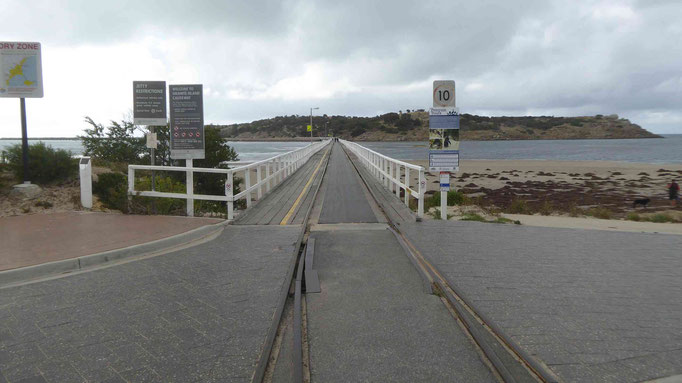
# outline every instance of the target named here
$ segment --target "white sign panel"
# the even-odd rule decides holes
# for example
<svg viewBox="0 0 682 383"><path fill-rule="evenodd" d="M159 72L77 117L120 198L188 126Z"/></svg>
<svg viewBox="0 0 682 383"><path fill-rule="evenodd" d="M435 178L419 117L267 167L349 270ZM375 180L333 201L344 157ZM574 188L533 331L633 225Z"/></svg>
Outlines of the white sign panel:
<svg viewBox="0 0 682 383"><path fill-rule="evenodd" d="M0 44L0 97L25 98L43 98L43 93L42 66L41 61L41 44L37 42L8 42L2 41Z"/></svg>
<svg viewBox="0 0 682 383"><path fill-rule="evenodd" d="M433 108L444 107L455 107L455 82L451 80L445 81L433 81Z"/></svg>

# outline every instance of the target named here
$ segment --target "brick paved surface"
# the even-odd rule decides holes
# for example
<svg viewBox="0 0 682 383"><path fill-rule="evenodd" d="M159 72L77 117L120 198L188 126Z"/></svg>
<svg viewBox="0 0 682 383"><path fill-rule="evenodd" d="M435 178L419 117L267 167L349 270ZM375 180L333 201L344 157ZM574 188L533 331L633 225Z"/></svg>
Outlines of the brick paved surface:
<svg viewBox="0 0 682 383"><path fill-rule="evenodd" d="M546 228L450 221L426 221L421 223L401 225L401 229L425 256L481 311L497 324L521 346L547 364L559 377L568 382L634 382L682 373L682 236Z"/></svg>
<svg viewBox="0 0 682 383"><path fill-rule="evenodd" d="M0 271L103 252L161 239L189 231L203 226L223 222L218 219L162 216L128 215L96 212L65 212L50 214L39 214L0 218Z"/></svg>
<svg viewBox="0 0 682 383"><path fill-rule="evenodd" d="M0 290L0 382L19 382L25 380L35 382L124 382L171 382L250 381L273 316L280 290L285 284L286 271L290 264L300 226L276 227L228 226L219 238L207 243L173 253L49 281Z"/></svg>

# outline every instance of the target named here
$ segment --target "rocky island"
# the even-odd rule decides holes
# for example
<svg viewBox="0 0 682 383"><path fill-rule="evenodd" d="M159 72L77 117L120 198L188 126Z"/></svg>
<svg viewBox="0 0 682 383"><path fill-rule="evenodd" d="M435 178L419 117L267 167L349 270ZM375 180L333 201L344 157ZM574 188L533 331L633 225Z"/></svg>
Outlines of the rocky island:
<svg viewBox="0 0 682 383"><path fill-rule="evenodd" d="M615 139L638 138L660 138L660 137L617 115L604 115L573 117L535 116L511 117L491 117L463 114L461 118L461 136L463 140L508 140L567 139ZM322 137L332 135L357 141L426 141L428 137L428 112L423 110L409 111L404 112L388 113L373 117L323 116L313 116L314 137ZM249 123L226 125L212 125L220 130L222 137L231 140L287 140L310 136L305 127L309 124L309 116L293 115L260 120Z"/></svg>

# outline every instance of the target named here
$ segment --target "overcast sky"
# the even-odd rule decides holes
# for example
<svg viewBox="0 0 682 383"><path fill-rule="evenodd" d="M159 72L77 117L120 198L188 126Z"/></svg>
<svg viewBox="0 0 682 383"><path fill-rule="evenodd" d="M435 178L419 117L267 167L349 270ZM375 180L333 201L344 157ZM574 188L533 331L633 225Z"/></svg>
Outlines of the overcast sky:
<svg viewBox="0 0 682 383"><path fill-rule="evenodd" d="M543 0L489 1L368 0L298 1L236 0L194 1L2 0L2 41L37 41L41 43L45 98L27 100L29 137L81 135L86 115L100 122L122 119L132 114L132 80L165 80L169 84L204 83L205 122L210 123L245 122L282 115L308 115L310 107L320 107L319 114L371 116L391 111L431 107L432 80L453 79L457 84L457 106L465 113L488 115L545 115L568 116L616 113L656 133L682 133L682 2L658 0L626 1L551 1ZM0 103L0 137L20 137L19 100L1 98Z"/></svg>

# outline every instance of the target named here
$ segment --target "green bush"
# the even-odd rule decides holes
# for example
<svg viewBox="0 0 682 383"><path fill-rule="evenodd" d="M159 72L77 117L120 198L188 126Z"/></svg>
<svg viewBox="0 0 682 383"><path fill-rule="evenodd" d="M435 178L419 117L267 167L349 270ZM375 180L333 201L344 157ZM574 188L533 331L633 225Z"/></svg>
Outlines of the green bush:
<svg viewBox="0 0 682 383"><path fill-rule="evenodd" d="M642 218L639 214L632 212L631 212L627 214L626 218L627 220L636 221L641 221L642 219Z"/></svg>
<svg viewBox="0 0 682 383"><path fill-rule="evenodd" d="M674 222L673 218L666 214L660 213L654 215L649 218L650 221L656 223L663 223Z"/></svg>
<svg viewBox="0 0 682 383"><path fill-rule="evenodd" d="M177 214L185 214L186 204L185 199L148 197L135 196L132 200L131 207L132 212L147 214L152 214L156 209L156 214L168 215ZM179 182L170 177L161 177L157 176L155 179L155 191L163 192L186 193L186 187L183 182ZM151 176L135 177L135 190L140 191L147 191L151 190Z"/></svg>
<svg viewBox="0 0 682 383"><path fill-rule="evenodd" d="M531 210L528 205L526 201L521 199L514 199L510 204L506 212L512 214L530 214Z"/></svg>
<svg viewBox="0 0 682 383"><path fill-rule="evenodd" d="M76 174L78 167L78 160L71 157L71 152L60 149L54 149L40 141L38 143L29 145L28 153L29 159L29 180L34 183L43 184L68 179ZM8 149L7 154L10 169L18 180L22 180L24 175L23 169L22 150L22 146L17 144L12 146Z"/></svg>
<svg viewBox="0 0 682 383"><path fill-rule="evenodd" d="M540 207L539 212L540 214L544 216L548 216L552 214L554 210L554 207L551 201L545 200Z"/></svg>
<svg viewBox="0 0 682 383"><path fill-rule="evenodd" d="M447 202L448 206L452 206L465 204L468 200L465 194L461 192L453 190L449 190L447 196ZM430 197L425 199L424 206L426 211L427 210L432 207L440 207L441 201L441 192L437 191Z"/></svg>
<svg viewBox="0 0 682 383"><path fill-rule="evenodd" d="M601 219L611 219L613 213L608 209L604 207L596 207L588 210L587 210L586 214L593 217Z"/></svg>
<svg viewBox="0 0 682 383"><path fill-rule="evenodd" d="M86 122L93 128L89 129L84 129L86 136L79 136L83 146L85 155L95 157L104 160L114 162L122 162L136 164L142 163L143 155L149 151L146 148L144 137L134 137L136 127L132 122L128 121L116 122L111 120L111 125L105 128L102 124L95 123L90 117L86 117Z"/></svg>
<svg viewBox="0 0 682 383"><path fill-rule="evenodd" d="M109 209L119 210L126 213L128 212L127 185L127 177L120 173L103 173L98 176L98 181L93 183L93 193L97 195L102 203Z"/></svg>
<svg viewBox="0 0 682 383"><path fill-rule="evenodd" d="M466 213L462 216L461 220L464 221L472 221L483 222L487 222L485 218L482 216L476 213Z"/></svg>

